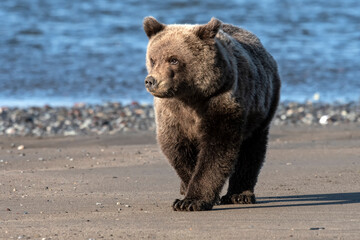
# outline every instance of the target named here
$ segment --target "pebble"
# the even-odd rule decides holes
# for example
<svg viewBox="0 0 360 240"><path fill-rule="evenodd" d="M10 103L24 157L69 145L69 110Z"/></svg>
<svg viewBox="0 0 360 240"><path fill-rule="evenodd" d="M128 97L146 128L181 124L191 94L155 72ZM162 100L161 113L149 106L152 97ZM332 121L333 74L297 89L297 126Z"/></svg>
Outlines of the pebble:
<svg viewBox="0 0 360 240"><path fill-rule="evenodd" d="M325 230L325 228L323 227L313 227L309 228L309 230Z"/></svg>
<svg viewBox="0 0 360 240"><path fill-rule="evenodd" d="M321 125L325 125L329 123L328 122L329 116L328 115L323 115L319 120L319 122Z"/></svg>
<svg viewBox="0 0 360 240"><path fill-rule="evenodd" d="M23 150L25 148L24 145L19 145L17 148L17 150Z"/></svg>
<svg viewBox="0 0 360 240"><path fill-rule="evenodd" d="M9 136L69 136L94 134L98 135L105 134L112 134L124 132L142 132L146 131L155 132L155 115L152 105L134 102L127 105L123 105L119 103L106 103L98 105L78 104L71 107L50 107L52 106L22 108L14 107L0 107L0 135ZM297 102L286 102L280 104L273 120L272 124L277 125L318 125L322 126L335 125L342 123L360 123L360 102L353 102L342 104L328 104L317 102L295 103ZM23 150L26 146L18 145L17 150ZM10 147L15 148L15 143Z"/></svg>

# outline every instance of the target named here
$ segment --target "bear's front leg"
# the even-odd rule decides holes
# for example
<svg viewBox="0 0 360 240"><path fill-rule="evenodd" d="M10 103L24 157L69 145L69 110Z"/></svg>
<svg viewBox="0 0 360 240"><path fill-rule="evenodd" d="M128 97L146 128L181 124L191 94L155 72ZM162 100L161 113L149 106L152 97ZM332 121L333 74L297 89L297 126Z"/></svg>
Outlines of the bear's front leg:
<svg viewBox="0 0 360 240"><path fill-rule="evenodd" d="M209 143L200 150L194 172L188 186L187 192L185 198L181 200L176 199L173 204L173 209L176 211L192 211L211 210L212 208L219 199L219 194L227 179L233 170L238 153L237 144L213 144Z"/></svg>
<svg viewBox="0 0 360 240"><path fill-rule="evenodd" d="M162 151L176 171L181 180L180 187L180 194L185 195L187 191L187 187L192 175L195 168L197 155L197 151L196 146L192 142L185 138L179 133L172 129L171 130L172 134L158 134L158 140L160 144Z"/></svg>

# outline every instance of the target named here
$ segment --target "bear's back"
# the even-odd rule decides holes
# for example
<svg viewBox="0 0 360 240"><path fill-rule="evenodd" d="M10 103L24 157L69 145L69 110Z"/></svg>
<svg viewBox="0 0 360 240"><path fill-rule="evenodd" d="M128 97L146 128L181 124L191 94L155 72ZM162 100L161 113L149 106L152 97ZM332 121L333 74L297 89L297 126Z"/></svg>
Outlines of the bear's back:
<svg viewBox="0 0 360 240"><path fill-rule="evenodd" d="M245 44L255 45L262 46L261 42L260 41L257 37L257 36L250 32L242 28L229 24L223 24L222 26L222 30L234 38L239 42Z"/></svg>
<svg viewBox="0 0 360 240"><path fill-rule="evenodd" d="M223 24L222 29L222 30L233 38L242 45L242 46L248 53L250 55L255 59L265 66L266 66L276 71L278 71L274 69L277 69L276 63L272 56L266 51L259 38L254 34L242 28L240 28L230 24Z"/></svg>

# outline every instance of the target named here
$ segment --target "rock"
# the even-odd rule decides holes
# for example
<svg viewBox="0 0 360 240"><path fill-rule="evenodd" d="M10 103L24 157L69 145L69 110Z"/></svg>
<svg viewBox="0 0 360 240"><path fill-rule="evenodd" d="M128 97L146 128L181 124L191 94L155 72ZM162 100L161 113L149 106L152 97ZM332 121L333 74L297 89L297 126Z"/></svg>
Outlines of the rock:
<svg viewBox="0 0 360 240"><path fill-rule="evenodd" d="M325 125L329 123L328 122L329 116L327 115L325 115L321 117L319 121L319 122L321 125Z"/></svg>
<svg viewBox="0 0 360 240"><path fill-rule="evenodd" d="M17 150L23 150L25 148L24 145L19 145L17 148Z"/></svg>
<svg viewBox="0 0 360 240"><path fill-rule="evenodd" d="M67 136L75 136L76 134L77 133L73 130L68 130L63 132L65 133L62 135Z"/></svg>

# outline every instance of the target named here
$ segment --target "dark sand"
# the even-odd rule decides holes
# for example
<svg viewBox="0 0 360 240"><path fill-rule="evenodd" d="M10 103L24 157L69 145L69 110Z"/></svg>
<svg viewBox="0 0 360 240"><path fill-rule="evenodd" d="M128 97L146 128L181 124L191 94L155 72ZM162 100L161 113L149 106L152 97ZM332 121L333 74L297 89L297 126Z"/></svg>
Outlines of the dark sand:
<svg viewBox="0 0 360 240"><path fill-rule="evenodd" d="M202 212L174 212L171 207L173 200L179 197L179 179L160 152L152 134L129 134L100 136L37 138L25 137L0 137L0 239L7 239L245 239L360 239L360 127L355 125L341 125L324 127L274 127L272 131L266 163L262 169L256 189L258 203L254 205L232 205L216 206L212 211ZM24 145L26 149L18 150L18 145Z"/></svg>

